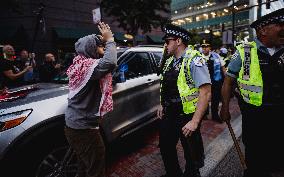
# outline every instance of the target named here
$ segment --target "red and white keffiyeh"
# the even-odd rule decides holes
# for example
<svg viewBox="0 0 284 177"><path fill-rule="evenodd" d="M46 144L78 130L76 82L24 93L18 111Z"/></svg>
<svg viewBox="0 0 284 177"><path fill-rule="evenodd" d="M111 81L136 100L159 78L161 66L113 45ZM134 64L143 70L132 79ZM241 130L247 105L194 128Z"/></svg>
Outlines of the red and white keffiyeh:
<svg viewBox="0 0 284 177"><path fill-rule="evenodd" d="M73 60L73 63L68 69L66 73L68 75L69 81L69 93L68 98L70 99L72 98L86 85L90 78L93 72L95 67L98 65L99 59L97 59L87 58L81 55L77 55ZM113 109L112 90L112 77L111 73L109 73L99 80L101 92L102 92L102 96L100 101L100 105L98 113L96 113L96 116L102 116Z"/></svg>

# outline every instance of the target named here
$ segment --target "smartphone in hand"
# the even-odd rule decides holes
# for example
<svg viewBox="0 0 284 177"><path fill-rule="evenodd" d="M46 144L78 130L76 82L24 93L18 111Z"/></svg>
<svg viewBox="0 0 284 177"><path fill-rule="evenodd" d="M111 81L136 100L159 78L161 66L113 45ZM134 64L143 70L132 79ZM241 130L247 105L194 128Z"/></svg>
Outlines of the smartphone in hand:
<svg viewBox="0 0 284 177"><path fill-rule="evenodd" d="M93 16L93 20L94 24L99 24L97 23L101 22L101 15L100 8L97 8L92 10Z"/></svg>

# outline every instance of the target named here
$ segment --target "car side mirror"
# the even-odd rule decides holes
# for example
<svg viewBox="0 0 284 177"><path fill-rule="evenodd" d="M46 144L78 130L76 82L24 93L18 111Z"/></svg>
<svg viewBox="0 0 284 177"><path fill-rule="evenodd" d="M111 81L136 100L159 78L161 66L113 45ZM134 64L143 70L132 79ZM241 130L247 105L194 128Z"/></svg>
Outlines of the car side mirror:
<svg viewBox="0 0 284 177"><path fill-rule="evenodd" d="M128 70L128 65L124 63L125 64L120 65L118 70L115 71L113 75L113 82L114 82L113 84L125 82L126 80L125 76L125 72L129 71Z"/></svg>

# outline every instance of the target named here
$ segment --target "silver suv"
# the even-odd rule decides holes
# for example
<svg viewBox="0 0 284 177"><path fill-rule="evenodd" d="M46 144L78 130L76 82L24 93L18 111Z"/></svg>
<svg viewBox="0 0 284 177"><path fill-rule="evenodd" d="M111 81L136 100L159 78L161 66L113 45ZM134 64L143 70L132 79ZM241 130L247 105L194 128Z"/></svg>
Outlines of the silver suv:
<svg viewBox="0 0 284 177"><path fill-rule="evenodd" d="M10 90L11 97L0 100L0 166L1 170L9 169L8 173L1 173L10 176L18 176L13 173L18 171L21 176L37 177L48 176L53 168L61 162L68 145L63 132L64 120L64 114L67 104L67 96L68 90L67 83L38 83L36 87L30 86ZM162 55L162 47L133 47L125 51L118 59L118 68L113 72L114 88L113 96L114 102L114 110L103 117L101 125L105 143L108 144L138 129L155 120L155 115L159 102L159 78L156 73L158 64Z"/></svg>

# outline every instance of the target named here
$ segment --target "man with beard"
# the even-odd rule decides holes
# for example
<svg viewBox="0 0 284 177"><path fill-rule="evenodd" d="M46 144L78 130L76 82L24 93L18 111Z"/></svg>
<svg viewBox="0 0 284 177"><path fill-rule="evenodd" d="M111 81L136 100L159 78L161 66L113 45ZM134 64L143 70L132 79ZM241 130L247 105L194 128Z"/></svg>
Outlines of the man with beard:
<svg viewBox="0 0 284 177"><path fill-rule="evenodd" d="M230 64L229 64L222 90L222 94L223 98L221 111L220 115L223 120L229 121L230 117L229 108L229 103L233 84L237 80L238 84L239 98L239 104L242 115L242 139L245 146L245 155L247 168L244 173L244 177L266 177L284 169L284 163L282 161L284 157L284 147L282 141L284 133L282 115L284 104L284 50L283 46L284 32L284 8L263 16L254 22L250 26L256 30L257 37L254 41L237 46L237 51L232 57Z"/></svg>
<svg viewBox="0 0 284 177"><path fill-rule="evenodd" d="M160 131L159 144L161 153L165 168L166 174L162 177L200 177L200 173L199 169L204 166L204 149L200 129L202 118L208 106L211 95L211 82L208 69L200 53L188 46L191 34L186 30L178 26L170 24L164 28L165 36L164 35L165 44L165 51L167 56L163 58L166 59L161 71L161 104L157 112L157 117L160 118ZM176 146L180 138L184 152L184 156L186 160L185 171L182 173L178 160Z"/></svg>
<svg viewBox="0 0 284 177"><path fill-rule="evenodd" d="M32 69L32 66L25 66L21 71L17 66L16 68L15 57L15 51L12 45L5 45L3 48L4 59L0 59L0 77L2 81L2 85L8 87L8 88L12 88L17 87L23 85L23 77L25 73Z"/></svg>
<svg viewBox="0 0 284 177"><path fill-rule="evenodd" d="M54 55L51 53L47 53L45 56L45 60L43 64L39 67L39 75L40 81L46 82L50 82L53 81L54 77L58 74L61 68L61 64L56 63L56 61Z"/></svg>

